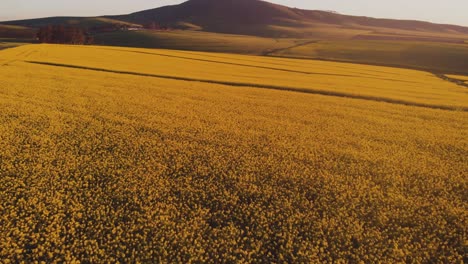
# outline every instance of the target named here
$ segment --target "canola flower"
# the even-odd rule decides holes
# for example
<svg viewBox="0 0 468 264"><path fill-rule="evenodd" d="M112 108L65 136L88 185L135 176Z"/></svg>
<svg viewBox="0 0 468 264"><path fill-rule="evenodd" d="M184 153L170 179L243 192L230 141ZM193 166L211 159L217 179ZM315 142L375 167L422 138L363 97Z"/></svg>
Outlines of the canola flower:
<svg viewBox="0 0 468 264"><path fill-rule="evenodd" d="M429 107L468 110L468 96L466 92L466 88L441 79L431 73L420 71L394 68L319 61L260 57L241 55L178 51L114 47L110 47L39 45L29 45L1 52L4 61L13 60L55 64L62 67L80 67L101 70L149 75L154 74L160 77L175 78L185 78L210 82L225 82L231 85L241 85L255 87L275 87L279 89L336 94L341 96L370 98L374 100L398 102L409 105L424 105Z"/></svg>
<svg viewBox="0 0 468 264"><path fill-rule="evenodd" d="M467 261L468 192L468 113L330 96L156 78L27 63L27 58L62 61L79 56L55 46L27 46L0 52L0 260L4 263L97 263L101 262L144 263L198 263L202 262L239 263L271 262L276 263L428 263L463 263ZM212 54L261 65L276 63L273 59ZM448 104L453 103L451 92L459 90L447 84L448 97L434 98ZM84 65L105 63L82 54ZM214 68L205 78L219 78ZM109 59L106 68L121 66ZM163 66L168 70L179 65L175 63ZM139 71L157 71L157 68L144 68ZM101 53L98 46L92 55ZM406 95L409 99L416 90Z"/></svg>
<svg viewBox="0 0 468 264"><path fill-rule="evenodd" d="M468 81L468 76L460 75L446 75L450 78L456 79L464 81Z"/></svg>

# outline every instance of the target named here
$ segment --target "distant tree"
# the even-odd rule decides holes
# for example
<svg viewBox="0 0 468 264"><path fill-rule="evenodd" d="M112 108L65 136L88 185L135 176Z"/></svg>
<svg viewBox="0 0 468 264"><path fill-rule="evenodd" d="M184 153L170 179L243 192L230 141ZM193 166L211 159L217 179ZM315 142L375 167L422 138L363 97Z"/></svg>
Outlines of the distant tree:
<svg viewBox="0 0 468 264"><path fill-rule="evenodd" d="M86 37L86 43L84 43L89 45L94 43L94 37L89 34L87 34Z"/></svg>
<svg viewBox="0 0 468 264"><path fill-rule="evenodd" d="M59 44L68 44L67 37L67 32L64 25L58 25L54 28L53 33L53 42Z"/></svg>
<svg viewBox="0 0 468 264"><path fill-rule="evenodd" d="M53 27L52 25L48 25L48 26L40 28L37 34L38 40L43 43L52 43L53 35Z"/></svg>
<svg viewBox="0 0 468 264"><path fill-rule="evenodd" d="M151 22L146 25L145 26L146 29L155 30L157 30L161 28L161 26L157 23L154 21Z"/></svg>
<svg viewBox="0 0 468 264"><path fill-rule="evenodd" d="M75 27L70 27L65 29L65 35L64 33L65 39L65 41L69 43L70 44L85 44L86 42L86 36L83 30L79 28Z"/></svg>
<svg viewBox="0 0 468 264"><path fill-rule="evenodd" d="M42 43L68 44L73 44L77 45L88 44L92 43L92 37L86 31L81 28L72 26L65 27L64 25L49 25L39 29L37 36L38 40Z"/></svg>

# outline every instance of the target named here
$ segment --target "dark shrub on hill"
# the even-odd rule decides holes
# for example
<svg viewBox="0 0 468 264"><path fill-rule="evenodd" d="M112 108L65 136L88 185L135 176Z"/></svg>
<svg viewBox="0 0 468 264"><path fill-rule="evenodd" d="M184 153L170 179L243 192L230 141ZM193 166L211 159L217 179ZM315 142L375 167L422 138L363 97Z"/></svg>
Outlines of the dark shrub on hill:
<svg viewBox="0 0 468 264"><path fill-rule="evenodd" d="M92 43L92 38L86 31L81 28L77 27L60 25L49 25L39 29L37 36L38 40L42 43L68 44L75 44L79 45L88 44Z"/></svg>

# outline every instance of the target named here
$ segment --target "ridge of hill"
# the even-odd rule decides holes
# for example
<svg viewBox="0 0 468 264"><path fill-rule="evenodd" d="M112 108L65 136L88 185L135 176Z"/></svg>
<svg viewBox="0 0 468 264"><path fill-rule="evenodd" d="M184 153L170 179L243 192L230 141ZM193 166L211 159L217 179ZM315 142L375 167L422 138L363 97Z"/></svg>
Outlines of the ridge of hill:
<svg viewBox="0 0 468 264"><path fill-rule="evenodd" d="M172 27L183 27L187 24L193 25L205 31L273 37L314 37L320 29L331 31L354 32L363 31L359 33L372 32L395 34L407 34L411 32L419 32L419 34L435 34L446 37L460 34L468 36L468 27L454 25L438 24L428 22L411 20L382 19L359 16L344 15L327 11L297 9L260 0L190 0L181 4L157 8L120 16L110 16L110 18L141 24L156 22Z"/></svg>
<svg viewBox="0 0 468 264"><path fill-rule="evenodd" d="M19 20L12 21L0 22L0 24L7 25L11 25L32 28L37 28L53 24L59 24L72 25L84 27L89 27L111 25L121 25L134 26L135 24L127 21L119 20L114 19L106 17L78 17L60 16L55 17L51 17L31 19Z"/></svg>
<svg viewBox="0 0 468 264"><path fill-rule="evenodd" d="M369 39L379 38L378 39L407 37L411 35L417 37L427 37L447 39L451 42L461 42L468 39L468 27L409 20L383 19L359 16L344 15L327 11L297 9L260 0L190 0L181 4L167 6L146 10L125 15L94 17L54 17L2 22L1 24L37 28L49 24L67 24L87 27L111 25L140 26L150 23L157 23L169 28L197 30L210 32L259 36L268 37L309 37L323 39L349 39L355 37Z"/></svg>

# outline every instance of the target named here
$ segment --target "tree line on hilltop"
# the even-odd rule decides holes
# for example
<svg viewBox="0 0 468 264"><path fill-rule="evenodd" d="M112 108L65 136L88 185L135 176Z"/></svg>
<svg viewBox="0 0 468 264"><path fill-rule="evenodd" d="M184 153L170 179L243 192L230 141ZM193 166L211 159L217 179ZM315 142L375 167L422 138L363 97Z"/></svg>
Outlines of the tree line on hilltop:
<svg viewBox="0 0 468 264"><path fill-rule="evenodd" d="M164 25L154 22L149 23L138 27L134 27L127 25L121 25L117 24L111 25L104 25L91 27L89 31L80 27L76 26L56 25L49 25L39 28L36 36L39 42L43 43L60 44L72 44L79 45L92 44L94 40L92 36L93 34L106 32L123 31L135 29L162 30L171 30L168 26Z"/></svg>
<svg viewBox="0 0 468 264"><path fill-rule="evenodd" d="M40 28L37 34L37 39L42 43L65 44L73 44L78 45L91 44L93 41L93 39L87 31L79 27L72 26L56 25L49 25L44 27Z"/></svg>

